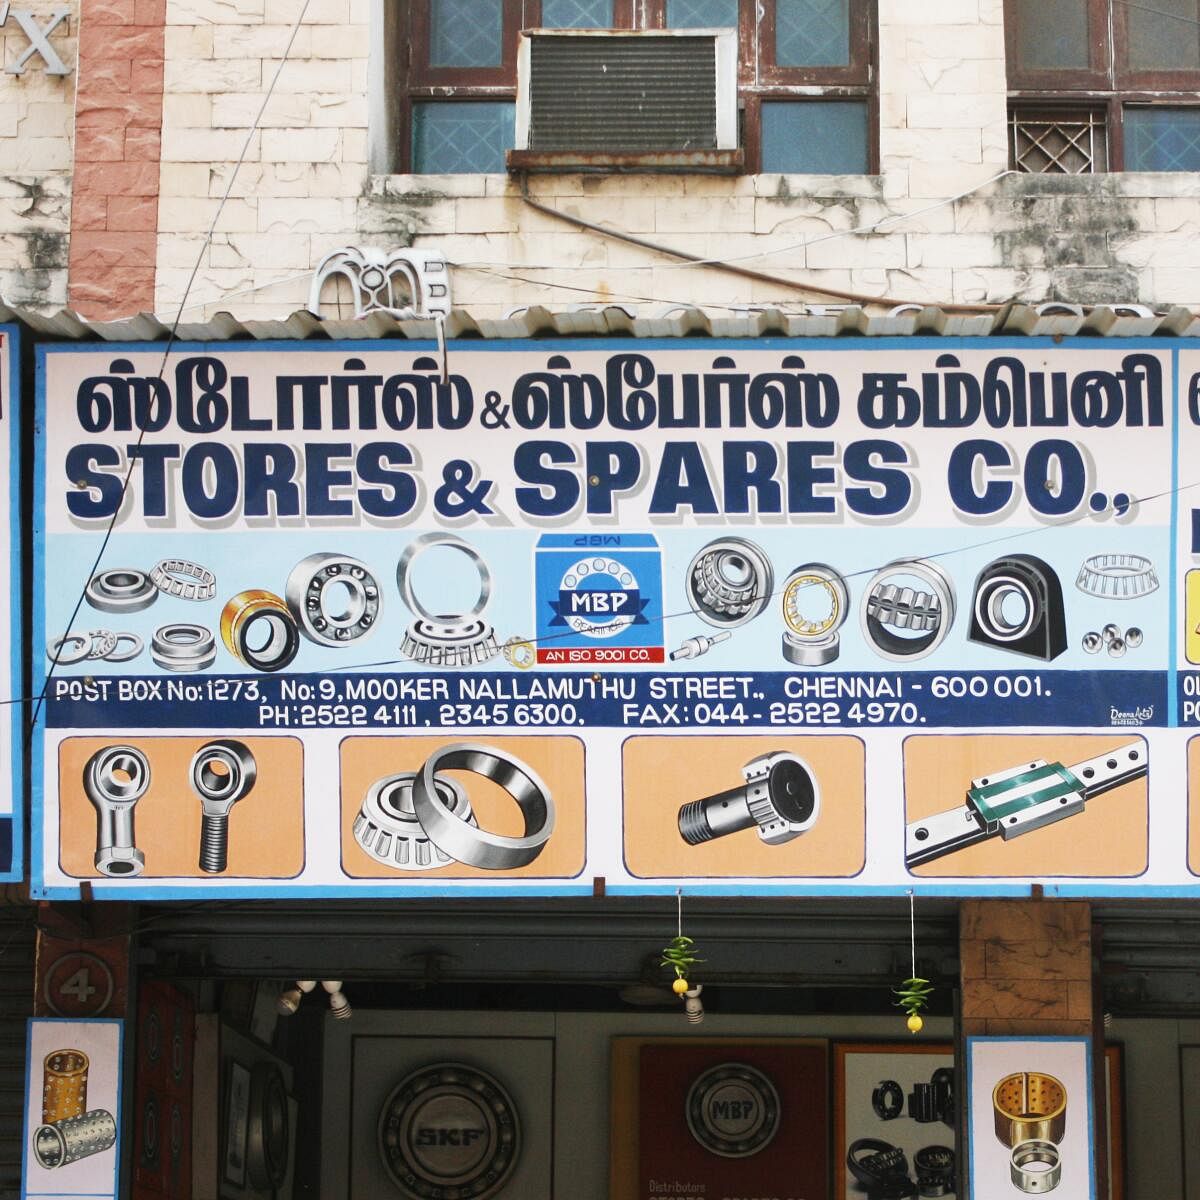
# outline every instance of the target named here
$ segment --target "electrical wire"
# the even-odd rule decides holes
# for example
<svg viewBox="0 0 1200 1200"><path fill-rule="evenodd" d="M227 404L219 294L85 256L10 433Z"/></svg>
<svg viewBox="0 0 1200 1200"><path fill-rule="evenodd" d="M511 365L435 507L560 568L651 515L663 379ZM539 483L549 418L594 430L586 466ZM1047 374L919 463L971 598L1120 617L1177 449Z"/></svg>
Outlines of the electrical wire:
<svg viewBox="0 0 1200 1200"><path fill-rule="evenodd" d="M303 0L282 55L242 147L190 273L165 345L157 376L159 383L163 379L170 353L174 345L186 302L206 252L211 244L218 221L230 196L239 171L244 162L254 135L258 130L283 68L288 60L297 34L312 0ZM85 600L87 583L96 573L107 549L128 493L134 471L140 459L131 454L113 514L102 535L99 548L77 598L67 626L68 632L73 626ZM52 657L41 691L37 695L29 725L30 732L35 728L62 651L62 645ZM134 445L140 448L147 434L144 427L139 433Z"/></svg>

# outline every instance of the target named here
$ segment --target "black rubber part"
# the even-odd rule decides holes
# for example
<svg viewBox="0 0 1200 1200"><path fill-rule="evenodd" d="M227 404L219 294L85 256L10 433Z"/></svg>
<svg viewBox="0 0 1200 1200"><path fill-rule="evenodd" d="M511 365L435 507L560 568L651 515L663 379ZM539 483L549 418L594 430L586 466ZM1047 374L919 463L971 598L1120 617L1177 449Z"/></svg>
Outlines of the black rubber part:
<svg viewBox="0 0 1200 1200"><path fill-rule="evenodd" d="M896 1080L886 1079L881 1081L872 1093L872 1107L879 1119L885 1121L897 1119L903 1114L904 1106L904 1094L900 1084Z"/></svg>

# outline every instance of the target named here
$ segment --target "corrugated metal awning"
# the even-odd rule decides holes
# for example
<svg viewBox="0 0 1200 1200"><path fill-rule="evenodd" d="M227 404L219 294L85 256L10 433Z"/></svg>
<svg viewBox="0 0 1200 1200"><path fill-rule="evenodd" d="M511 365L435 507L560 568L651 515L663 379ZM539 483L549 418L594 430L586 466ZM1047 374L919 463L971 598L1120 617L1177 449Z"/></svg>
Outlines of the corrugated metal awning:
<svg viewBox="0 0 1200 1200"><path fill-rule="evenodd" d="M1077 306L1053 303L1034 306L1014 303L992 312L965 312L949 307L905 305L886 313L873 313L858 305L809 306L801 313L774 307L734 309L720 316L699 307L646 310L600 305L557 310L536 306L516 309L499 318L478 317L457 308L446 317L444 331L446 338L515 339L560 336L659 338L707 336L717 338L795 337L1000 336L1200 337L1200 315L1179 306L1157 313L1140 306ZM401 319L379 312L360 320L327 319L302 309L281 320L242 320L223 312L203 322L181 322L177 336L183 341L408 339L421 340L437 338L437 322L431 319ZM0 304L0 322L18 322L36 338L82 341L164 341L170 336L170 324L149 313L120 321L92 322L66 309L52 314Z"/></svg>

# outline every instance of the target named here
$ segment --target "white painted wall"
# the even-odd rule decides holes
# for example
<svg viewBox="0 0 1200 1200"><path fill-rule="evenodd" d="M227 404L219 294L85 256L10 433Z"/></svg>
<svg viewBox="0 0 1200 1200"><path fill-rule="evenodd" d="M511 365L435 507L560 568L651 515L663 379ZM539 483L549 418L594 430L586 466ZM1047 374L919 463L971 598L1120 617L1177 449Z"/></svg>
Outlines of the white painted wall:
<svg viewBox="0 0 1200 1200"><path fill-rule="evenodd" d="M506 176L391 176L370 169L387 159L384 20L392 0L314 0L241 171L193 291L194 319L225 308L244 318L282 316L305 303L309 271L329 249L348 244L433 247L450 258L455 304L487 317L524 304L624 303L648 312L672 304L794 306L827 298L803 288L805 282L873 297L941 303L1067 300L1166 305L1200 303L1200 220L1189 201L1199 183L1192 175L1010 176L988 183L1008 165L1002 0L879 0L880 176L617 177L543 176L531 181L534 197L565 212L705 257L736 258L779 277L779 282L751 281L708 268L681 267L667 257L569 226L529 208ZM173 312L297 13L301 0L169 0L158 290L159 312ZM867 237L846 233L882 221L887 224Z"/></svg>
<svg viewBox="0 0 1200 1200"><path fill-rule="evenodd" d="M54 30L48 40L72 73L66 76L48 76L43 59L35 53L18 76L4 69L16 64L31 44L11 11L0 29L0 299L10 303L58 309L66 303L67 253L70 211L78 5L73 3L71 16ZM0 16L9 8L34 12L40 27L48 24L52 10L63 6L26 2L0 6Z"/></svg>

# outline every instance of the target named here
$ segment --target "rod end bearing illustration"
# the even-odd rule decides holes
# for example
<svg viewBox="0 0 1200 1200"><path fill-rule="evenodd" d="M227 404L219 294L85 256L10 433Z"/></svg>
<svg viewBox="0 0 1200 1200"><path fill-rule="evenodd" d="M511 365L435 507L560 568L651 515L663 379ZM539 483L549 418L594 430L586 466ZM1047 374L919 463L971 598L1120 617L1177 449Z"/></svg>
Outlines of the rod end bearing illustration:
<svg viewBox="0 0 1200 1200"><path fill-rule="evenodd" d="M257 776L257 765L252 751L243 743L232 738L205 743L195 754L191 762L189 774L192 788L202 802L201 843L199 865L201 870L211 875L226 870L228 853L228 822L230 811L254 786Z"/></svg>
<svg viewBox="0 0 1200 1200"><path fill-rule="evenodd" d="M684 804L679 810L678 827L683 840L690 845L696 845L745 829L756 828L760 839L768 845L785 844L814 826L819 814L820 800L815 775L804 761L790 753L779 751L753 759L743 767L746 785Z"/></svg>
<svg viewBox="0 0 1200 1200"><path fill-rule="evenodd" d="M145 867L145 855L135 846L134 827L134 808L149 787L151 776L149 762L145 754L135 746L121 744L102 748L90 757L83 771L84 793L97 812L97 846L94 861L96 870L109 877L130 877L142 874Z"/></svg>

